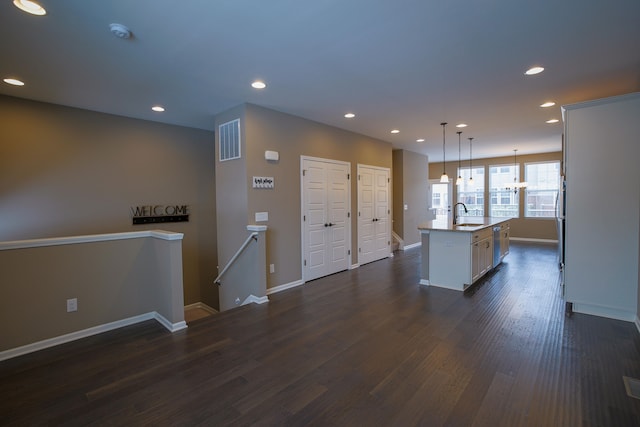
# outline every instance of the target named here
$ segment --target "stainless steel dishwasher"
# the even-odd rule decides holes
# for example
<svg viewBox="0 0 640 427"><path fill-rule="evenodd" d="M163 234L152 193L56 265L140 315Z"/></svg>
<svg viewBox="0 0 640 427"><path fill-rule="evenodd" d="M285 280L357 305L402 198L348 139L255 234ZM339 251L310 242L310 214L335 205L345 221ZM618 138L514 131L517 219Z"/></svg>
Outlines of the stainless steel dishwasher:
<svg viewBox="0 0 640 427"><path fill-rule="evenodd" d="M501 226L499 225L493 227L493 265L494 269L500 262L501 250Z"/></svg>

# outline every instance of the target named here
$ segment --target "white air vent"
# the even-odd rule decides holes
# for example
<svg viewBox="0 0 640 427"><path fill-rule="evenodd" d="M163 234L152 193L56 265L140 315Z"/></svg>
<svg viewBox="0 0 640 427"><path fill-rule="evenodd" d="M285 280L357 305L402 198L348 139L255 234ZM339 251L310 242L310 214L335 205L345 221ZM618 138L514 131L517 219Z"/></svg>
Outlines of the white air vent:
<svg viewBox="0 0 640 427"><path fill-rule="evenodd" d="M219 145L220 161L223 161L241 158L240 143L240 118L232 121L219 125Z"/></svg>

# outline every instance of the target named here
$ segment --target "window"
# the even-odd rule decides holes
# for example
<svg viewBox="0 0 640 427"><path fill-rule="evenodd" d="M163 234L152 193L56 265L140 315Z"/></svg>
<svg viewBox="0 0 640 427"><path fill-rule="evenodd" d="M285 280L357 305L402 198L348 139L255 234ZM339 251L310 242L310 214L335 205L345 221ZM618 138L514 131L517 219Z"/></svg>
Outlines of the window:
<svg viewBox="0 0 640 427"><path fill-rule="evenodd" d="M484 217L484 166L479 167L468 168L460 168L457 174L463 178L463 184L458 186L457 187L457 202L463 202L469 211L463 214L465 216L473 216ZM473 177L473 183L469 184L469 177Z"/></svg>
<svg viewBox="0 0 640 427"><path fill-rule="evenodd" d="M527 183L527 187L525 191L525 217L542 218L551 218L555 217L555 202L559 191L560 175L560 161L536 163L525 164L525 179Z"/></svg>
<svg viewBox="0 0 640 427"><path fill-rule="evenodd" d="M513 185L514 177L519 181L519 165L514 165L506 166L503 165L499 166L489 166L490 203L489 208L490 210L489 215L492 217L506 217L515 218L519 217L519 192L506 188Z"/></svg>
<svg viewBox="0 0 640 427"><path fill-rule="evenodd" d="M240 120L238 119L220 125L218 134L219 142L219 154L221 162L227 160L238 159L241 157L240 144Z"/></svg>

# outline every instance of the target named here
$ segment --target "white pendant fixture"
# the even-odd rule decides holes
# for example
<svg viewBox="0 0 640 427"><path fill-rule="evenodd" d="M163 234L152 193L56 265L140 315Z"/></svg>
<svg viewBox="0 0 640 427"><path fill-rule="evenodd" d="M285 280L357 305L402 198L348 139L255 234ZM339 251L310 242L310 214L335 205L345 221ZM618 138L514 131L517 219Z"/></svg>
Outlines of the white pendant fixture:
<svg viewBox="0 0 640 427"><path fill-rule="evenodd" d="M456 181L456 185L461 185L463 184L463 180L461 176L461 137L462 131L457 131L457 132L459 139L459 152L458 171L458 176Z"/></svg>
<svg viewBox="0 0 640 427"><path fill-rule="evenodd" d="M468 183L469 186L472 187L474 186L473 176L472 157L472 143L473 137L468 137L469 142L470 160L469 159L470 177Z"/></svg>
<svg viewBox="0 0 640 427"><path fill-rule="evenodd" d="M446 165L445 146L445 128L447 124L446 122L442 122L441 124L443 131L443 174L441 175L440 182L443 183L448 183L449 181L448 175L446 174L446 170L445 163Z"/></svg>
<svg viewBox="0 0 640 427"><path fill-rule="evenodd" d="M517 160L517 149L514 149L514 172L513 185L511 186L507 186L506 189L508 190L513 189L514 193L518 193L518 189L523 189L527 187L527 182L522 181L518 183L517 174L518 167Z"/></svg>

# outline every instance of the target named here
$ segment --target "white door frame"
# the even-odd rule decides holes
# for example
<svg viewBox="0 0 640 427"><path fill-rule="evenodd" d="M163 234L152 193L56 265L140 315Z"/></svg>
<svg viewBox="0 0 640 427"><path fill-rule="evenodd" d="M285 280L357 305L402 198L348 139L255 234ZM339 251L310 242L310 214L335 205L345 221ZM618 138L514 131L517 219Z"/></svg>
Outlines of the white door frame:
<svg viewBox="0 0 640 427"><path fill-rule="evenodd" d="M352 268L352 240L351 233L353 217L351 215L351 163L332 159L328 159L302 155L300 158L300 185L301 199L300 214L301 236L301 269L302 283L306 282L305 253L306 246L305 223L304 217L305 213L305 202L306 200L304 180L304 164L305 160L328 163L337 164L347 166L349 178L347 188L347 208L348 212L346 224L346 241L348 252L346 257L348 265L347 264L346 269Z"/></svg>

